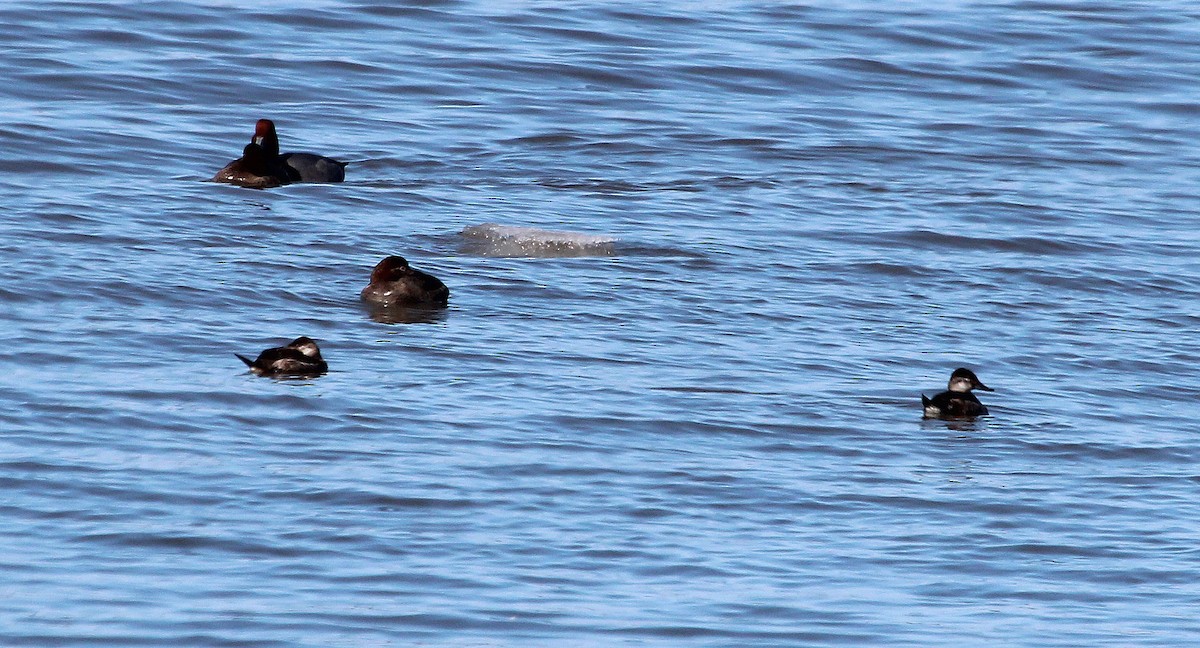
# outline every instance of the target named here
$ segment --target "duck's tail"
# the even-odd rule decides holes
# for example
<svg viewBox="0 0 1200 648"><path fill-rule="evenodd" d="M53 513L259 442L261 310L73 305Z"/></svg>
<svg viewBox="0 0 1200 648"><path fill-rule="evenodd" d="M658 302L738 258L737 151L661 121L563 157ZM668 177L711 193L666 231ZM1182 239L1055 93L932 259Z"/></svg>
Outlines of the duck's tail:
<svg viewBox="0 0 1200 648"><path fill-rule="evenodd" d="M927 408L931 406L933 402L929 399L923 394L922 395L922 402L923 406Z"/></svg>
<svg viewBox="0 0 1200 648"><path fill-rule="evenodd" d="M242 361L249 367L254 367L254 362L246 357L235 353L234 355Z"/></svg>

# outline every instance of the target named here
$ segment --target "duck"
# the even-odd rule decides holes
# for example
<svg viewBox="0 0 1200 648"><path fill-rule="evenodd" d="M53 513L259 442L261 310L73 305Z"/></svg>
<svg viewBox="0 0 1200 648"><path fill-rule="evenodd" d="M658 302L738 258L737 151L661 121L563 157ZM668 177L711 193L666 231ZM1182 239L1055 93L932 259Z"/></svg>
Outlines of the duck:
<svg viewBox="0 0 1200 648"><path fill-rule="evenodd" d="M247 365L252 373L261 376L315 376L325 373L328 368L315 341L308 337L301 336L284 346L263 350L254 361L239 354L234 354Z"/></svg>
<svg viewBox="0 0 1200 648"><path fill-rule="evenodd" d="M449 290L444 283L427 273L411 268L406 259L400 256L392 255L381 260L374 268L370 277L370 283L362 289L360 296L362 300L377 306L444 306L448 303Z"/></svg>
<svg viewBox="0 0 1200 648"><path fill-rule="evenodd" d="M281 154L275 125L271 119L260 119L256 122L255 133L251 141L263 147L269 157L275 160L284 171L291 182L328 183L344 182L347 163L313 153L295 152Z"/></svg>
<svg viewBox="0 0 1200 648"><path fill-rule="evenodd" d="M281 186L290 183L289 176L282 166L259 145L252 142L244 147L242 156L228 164L215 174L211 181L231 184L248 188L263 189Z"/></svg>
<svg viewBox="0 0 1200 648"><path fill-rule="evenodd" d="M987 415L989 410L972 392L973 388L991 392L993 389L983 384L971 369L961 367L954 370L948 382L947 390L929 398L922 394L924 418L966 418Z"/></svg>

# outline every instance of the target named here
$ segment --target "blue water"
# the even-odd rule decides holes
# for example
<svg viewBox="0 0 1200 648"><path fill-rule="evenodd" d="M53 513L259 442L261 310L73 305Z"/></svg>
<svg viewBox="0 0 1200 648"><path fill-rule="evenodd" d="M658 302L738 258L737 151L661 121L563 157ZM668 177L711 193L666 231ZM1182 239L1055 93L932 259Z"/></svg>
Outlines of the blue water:
<svg viewBox="0 0 1200 648"><path fill-rule="evenodd" d="M1200 644L1200 453L1195 416L1200 387L1200 197L1200 10L1186 2L822 3L422 2L106 3L81 0L0 5L0 595L0 645L71 646L1183 646ZM260 117L275 119L284 150L310 150L351 162L345 183L250 190L204 181L240 152ZM395 253L451 286L450 308L415 318L380 318L357 301L372 265ZM256 378L236 359L301 335L318 340L331 371L307 381ZM991 416L968 422L922 421L919 395L939 392L957 365L977 370Z"/></svg>

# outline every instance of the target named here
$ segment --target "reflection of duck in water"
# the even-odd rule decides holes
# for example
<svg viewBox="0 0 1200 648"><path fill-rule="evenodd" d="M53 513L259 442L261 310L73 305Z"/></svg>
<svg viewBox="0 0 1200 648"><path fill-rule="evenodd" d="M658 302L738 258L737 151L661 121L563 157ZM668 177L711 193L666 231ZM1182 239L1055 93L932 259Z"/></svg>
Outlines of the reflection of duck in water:
<svg viewBox="0 0 1200 648"><path fill-rule="evenodd" d="M239 354L234 354L249 367L251 372L261 376L314 376L327 372L327 364L322 358L317 344L311 338L300 336L285 346L265 350L253 361Z"/></svg>
<svg viewBox="0 0 1200 648"><path fill-rule="evenodd" d="M281 186L289 182L286 171L259 145L252 142L244 147L243 156L231 162L215 174L211 181L233 184L241 187L262 189Z"/></svg>
<svg viewBox="0 0 1200 648"><path fill-rule="evenodd" d="M988 410L970 390L977 388L986 391L995 391L982 383L970 369L958 368L952 374L948 383L947 391L935 395L932 399L921 394L925 418L958 418L979 416L988 414Z"/></svg>
<svg viewBox="0 0 1200 648"><path fill-rule="evenodd" d="M379 262L372 271L369 284L360 293L361 299L371 304L384 307L403 306L444 306L448 303L449 290L441 281L429 274L412 268L404 258L399 256L389 256Z"/></svg>

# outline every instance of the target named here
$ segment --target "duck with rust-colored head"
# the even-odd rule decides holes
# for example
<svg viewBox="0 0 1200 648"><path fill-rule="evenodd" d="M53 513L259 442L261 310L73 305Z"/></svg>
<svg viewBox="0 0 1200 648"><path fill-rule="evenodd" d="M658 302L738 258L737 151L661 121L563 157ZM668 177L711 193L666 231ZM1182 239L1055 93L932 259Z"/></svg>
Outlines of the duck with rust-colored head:
<svg viewBox="0 0 1200 648"><path fill-rule="evenodd" d="M261 376L315 376L325 373L328 369L326 361L322 357L317 344L310 338L301 336L284 346L263 350L253 362L248 358L239 354L234 354L247 365L252 373Z"/></svg>
<svg viewBox="0 0 1200 648"><path fill-rule="evenodd" d="M389 256L379 262L372 271L369 284L360 293L362 300L377 306L444 306L448 303L449 290L441 281L429 274L410 267L406 260L399 256Z"/></svg>
<svg viewBox="0 0 1200 648"><path fill-rule="evenodd" d="M922 394L922 400L924 411L924 418L969 418L988 414L988 410L971 391L977 389L990 392L994 390L982 383L972 371L966 368L959 368L954 370L949 380L947 390L929 398Z"/></svg>
<svg viewBox="0 0 1200 648"><path fill-rule="evenodd" d="M347 163L313 153L295 152L280 154L280 147L275 125L270 119L258 119L252 142L262 146L267 155L274 159L285 172L291 182L332 183L344 181Z"/></svg>

